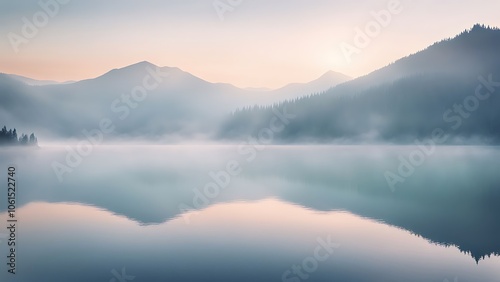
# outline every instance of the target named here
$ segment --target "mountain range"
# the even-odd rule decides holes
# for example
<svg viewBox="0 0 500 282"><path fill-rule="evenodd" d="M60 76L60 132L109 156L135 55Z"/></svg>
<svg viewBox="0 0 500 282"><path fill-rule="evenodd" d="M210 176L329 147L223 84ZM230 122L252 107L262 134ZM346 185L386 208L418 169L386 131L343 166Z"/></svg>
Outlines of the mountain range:
<svg viewBox="0 0 500 282"><path fill-rule="evenodd" d="M167 142L198 138L213 140L235 141L258 135L261 130L266 128L276 111L287 111L295 116L294 120L274 136L274 141L284 143L310 142L329 143L391 143L406 144L432 137L436 130L447 136L442 143L479 143L496 144L500 142L500 100L497 96L500 79L500 29L476 25L453 38L446 39L362 77L351 79L345 75L331 71L308 83L293 83L276 90L262 89L244 89L223 83L210 83L176 67L158 67L148 62L143 62L110 71L96 78L74 82L62 83L35 80L8 74L0 74L0 120L23 131L36 132L41 141L45 138L62 139L83 138L82 131L98 128L102 120L111 121L114 131L108 134L108 139L140 139Z"/></svg>
<svg viewBox="0 0 500 282"><path fill-rule="evenodd" d="M433 143L454 144L467 144L474 143L498 144L500 140L500 97L500 52L500 29L476 25L471 30L466 30L454 38L441 41L417 53L401 59L367 75L336 86L321 94L284 102L274 107L258 107L240 110L228 117L218 133L219 138L240 139L246 136L257 136L261 130L267 127L276 110L294 115L294 120L273 137L276 142L364 143L384 143L409 144L431 138L435 132L443 137Z"/></svg>
<svg viewBox="0 0 500 282"><path fill-rule="evenodd" d="M0 74L0 96L3 102L0 106L0 119L5 123L21 129L32 129L38 131L39 135L57 139L82 138L81 131L98 128L101 119L112 119L115 130L110 138L121 138L158 139L165 136L172 138L191 138L197 136L211 137L217 126L230 112L240 108L258 105L268 105L289 99L295 99L303 95L320 92L350 79L348 76L330 71L312 82L291 84L276 90L260 89L242 89L230 84L218 83L211 83L175 67L159 67L148 62L141 62L122 68L112 70L96 78L73 82L59 83L52 81L40 81L15 75ZM141 94L137 91L136 95L144 95L136 101L132 92L140 90L148 76L154 80L148 82L154 87Z"/></svg>

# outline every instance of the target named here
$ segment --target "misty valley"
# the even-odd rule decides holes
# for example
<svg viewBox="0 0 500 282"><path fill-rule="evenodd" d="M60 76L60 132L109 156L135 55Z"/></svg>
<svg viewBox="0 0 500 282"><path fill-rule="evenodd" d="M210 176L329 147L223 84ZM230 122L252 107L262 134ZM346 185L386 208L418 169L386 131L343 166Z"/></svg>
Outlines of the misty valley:
<svg viewBox="0 0 500 282"><path fill-rule="evenodd" d="M17 190L10 203L0 200L0 219L17 227L8 235L0 230L0 254L15 254L16 280L1 266L0 281L221 281L360 281L449 281L500 282L500 146L500 29L478 24L452 38L448 38L357 79L331 71L308 83L292 83L277 89L242 88L226 83L212 83L176 67L161 67L146 61L111 70L95 78L66 82L41 81L13 74L0 74L0 129L0 168ZM388 6L389 16L399 16L400 6ZM14 251L4 242L14 236L18 247Z"/></svg>

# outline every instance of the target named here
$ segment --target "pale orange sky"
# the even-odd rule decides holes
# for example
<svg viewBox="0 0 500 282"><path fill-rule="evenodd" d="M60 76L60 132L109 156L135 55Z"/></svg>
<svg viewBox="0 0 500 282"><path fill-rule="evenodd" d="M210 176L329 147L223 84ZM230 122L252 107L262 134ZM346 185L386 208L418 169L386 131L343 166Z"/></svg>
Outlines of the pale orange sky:
<svg viewBox="0 0 500 282"><path fill-rule="evenodd" d="M44 10L33 0L19 2L3 1L0 6L0 72L17 74L43 80L68 81L96 77L111 69L125 66L145 60L160 66L178 67L210 82L228 82L240 87L265 87L276 88L291 82L305 82L315 79L330 69L355 77L366 74L402 57L418 51L439 40L454 36L478 23L500 27L500 4L497 0L461 1L400 0L401 12L393 15L387 26L381 28L379 34L370 39L370 43L347 61L339 46L344 42L354 46L355 28L364 29L375 17L370 13L386 9L391 1L367 0L353 2L345 0L318 0L314 1L282 0L269 1L261 0L244 1L223 14L223 21L219 17L212 0L184 1L155 1L112 0L104 2L95 0L83 1L74 0L64 5L60 5L59 10L34 36L18 46L19 52L15 52L8 34L13 33L22 36L23 16L32 22L34 14Z"/></svg>

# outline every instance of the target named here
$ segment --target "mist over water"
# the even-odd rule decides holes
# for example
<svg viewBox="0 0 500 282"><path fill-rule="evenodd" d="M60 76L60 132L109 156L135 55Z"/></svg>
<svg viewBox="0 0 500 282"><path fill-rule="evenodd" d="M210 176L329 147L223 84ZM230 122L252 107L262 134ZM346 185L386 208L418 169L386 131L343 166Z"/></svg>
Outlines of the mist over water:
<svg viewBox="0 0 500 282"><path fill-rule="evenodd" d="M114 277L110 270L126 267L126 273L146 281L257 281L281 281L284 272L313 254L319 238L331 238L339 247L309 275L308 281L394 281L442 281L459 277L460 281L498 281L500 225L494 215L500 214L498 206L500 179L498 172L500 151L497 147L441 146L392 190L385 177L387 170L397 174L402 158L407 160L417 146L262 146L258 147L215 144L159 146L144 145L98 146L59 181L52 166L54 162L64 163L68 153L64 147L53 146L36 149L1 148L1 167L16 166L18 173L19 245L19 281L107 281ZM6 216L6 204L2 201L0 208L2 221ZM1 276L7 275L2 264ZM33 264L32 271L22 270Z"/></svg>

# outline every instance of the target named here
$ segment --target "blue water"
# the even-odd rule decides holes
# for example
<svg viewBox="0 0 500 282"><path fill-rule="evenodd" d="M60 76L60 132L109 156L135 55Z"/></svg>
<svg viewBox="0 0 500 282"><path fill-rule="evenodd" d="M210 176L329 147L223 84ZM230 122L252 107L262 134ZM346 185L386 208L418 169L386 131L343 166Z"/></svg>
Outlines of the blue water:
<svg viewBox="0 0 500 282"><path fill-rule="evenodd" d="M0 281L305 281L500 281L500 205L500 150L495 147L439 147L412 165L410 156L420 149L410 146L270 146L254 148L239 148L235 145L187 146L100 146L70 166L65 160L68 154L64 147L44 147L36 150L0 149L4 188L7 182L7 167L16 166L17 197L16 275L8 274L6 263L0 265ZM53 166L55 162L68 166L71 171L63 174L60 182ZM2 228L0 252L5 262L7 254L6 229ZM0 207L0 224L7 225L6 201L2 200ZM393 185L386 179L389 171L404 179ZM397 169L406 159L411 166L402 177ZM0 198L5 199L5 188Z"/></svg>

